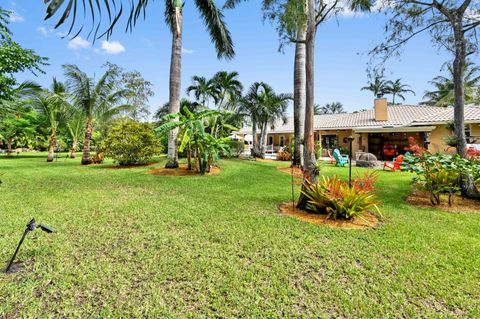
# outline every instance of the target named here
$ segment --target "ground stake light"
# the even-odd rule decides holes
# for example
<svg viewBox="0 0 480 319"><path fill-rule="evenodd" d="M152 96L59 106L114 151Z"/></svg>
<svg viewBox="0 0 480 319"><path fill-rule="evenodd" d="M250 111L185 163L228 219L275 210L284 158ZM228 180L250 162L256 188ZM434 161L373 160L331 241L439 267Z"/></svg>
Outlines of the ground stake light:
<svg viewBox="0 0 480 319"><path fill-rule="evenodd" d="M8 273L22 244L28 233L35 230L36 228L40 228L43 231L47 233L52 233L53 229L45 225L39 224L36 223L35 219L32 219L26 226L26 228L20 241L8 265L5 270L5 273Z"/></svg>

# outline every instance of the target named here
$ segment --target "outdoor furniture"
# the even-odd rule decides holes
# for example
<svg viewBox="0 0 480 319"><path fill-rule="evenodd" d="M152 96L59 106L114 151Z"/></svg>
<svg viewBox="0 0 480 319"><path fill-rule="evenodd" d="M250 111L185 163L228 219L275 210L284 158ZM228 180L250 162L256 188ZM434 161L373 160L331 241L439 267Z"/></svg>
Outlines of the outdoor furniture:
<svg viewBox="0 0 480 319"><path fill-rule="evenodd" d="M404 155L400 155L396 157L392 163L384 162L384 166L383 169L387 169L385 168L392 170L394 173L398 168L398 170L402 170L401 166L403 163L403 159Z"/></svg>
<svg viewBox="0 0 480 319"><path fill-rule="evenodd" d="M342 167L348 164L349 160L348 155L344 156L343 157L338 149L335 149L333 153L333 156L336 162L336 165Z"/></svg>
<svg viewBox="0 0 480 319"><path fill-rule="evenodd" d="M395 156L396 152L394 146L392 145L385 145L383 148L383 155L387 157L394 156Z"/></svg>
<svg viewBox="0 0 480 319"><path fill-rule="evenodd" d="M327 153L330 159L330 163L332 164L336 164L337 161L336 160L332 155L330 151L331 150L327 150Z"/></svg>

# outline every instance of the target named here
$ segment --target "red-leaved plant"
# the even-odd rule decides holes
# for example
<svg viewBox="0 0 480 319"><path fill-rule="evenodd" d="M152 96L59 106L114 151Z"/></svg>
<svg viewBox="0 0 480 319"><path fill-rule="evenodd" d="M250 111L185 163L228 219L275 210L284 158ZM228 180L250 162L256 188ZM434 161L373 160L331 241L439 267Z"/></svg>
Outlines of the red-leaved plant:
<svg viewBox="0 0 480 319"><path fill-rule="evenodd" d="M338 176L329 177L325 177L315 185L306 181L306 187L303 193L308 199L308 209L314 212L328 214L328 217L350 219L354 217L360 216L368 212L381 214L378 205L377 197L374 191L374 185L377 178L378 174L371 172L356 178L352 182L352 186L346 181L341 180Z"/></svg>

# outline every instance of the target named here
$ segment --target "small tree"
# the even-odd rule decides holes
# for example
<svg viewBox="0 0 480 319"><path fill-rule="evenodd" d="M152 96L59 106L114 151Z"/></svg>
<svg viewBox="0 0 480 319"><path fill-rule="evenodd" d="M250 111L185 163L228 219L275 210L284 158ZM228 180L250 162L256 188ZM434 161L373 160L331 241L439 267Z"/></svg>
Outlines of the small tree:
<svg viewBox="0 0 480 319"><path fill-rule="evenodd" d="M106 156L113 158L121 166L145 164L155 155L161 152L160 143L155 134L152 125L148 123L142 123L129 119L123 119L115 123L110 130L104 142L103 148Z"/></svg>

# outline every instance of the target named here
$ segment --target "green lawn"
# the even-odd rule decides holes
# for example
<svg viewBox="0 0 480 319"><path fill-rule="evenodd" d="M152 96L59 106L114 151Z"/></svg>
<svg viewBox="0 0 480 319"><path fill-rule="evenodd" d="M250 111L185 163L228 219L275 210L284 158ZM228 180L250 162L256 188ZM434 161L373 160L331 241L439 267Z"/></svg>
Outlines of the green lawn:
<svg viewBox="0 0 480 319"><path fill-rule="evenodd" d="M278 214L276 204L290 199L290 177L276 169L276 164L235 160L223 161L221 175L206 177L165 177L146 174L151 167L114 170L100 166L82 167L76 159L47 164L43 155L8 159L0 157L0 172L3 183L0 187L0 262L7 263L28 220L33 217L53 227L57 232L49 236L39 231L29 236L17 257L27 265L23 271L7 275L0 273L0 318L55 318L64 317L85 318L110 317L114 318L217 317L357 317L480 317L480 214L460 214L431 209L418 209L404 203L411 177L408 173L381 173L378 184L384 220L380 228L368 230L338 230L306 223ZM325 167L321 173L347 175L347 169Z"/></svg>

